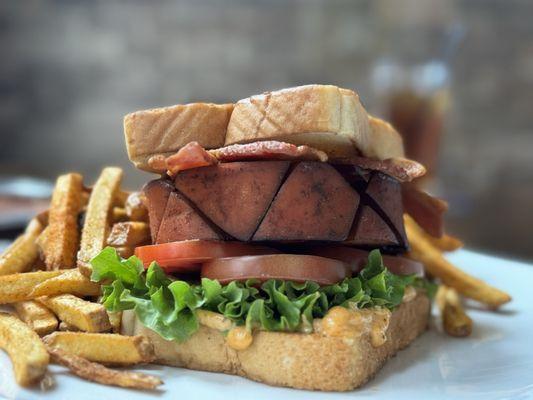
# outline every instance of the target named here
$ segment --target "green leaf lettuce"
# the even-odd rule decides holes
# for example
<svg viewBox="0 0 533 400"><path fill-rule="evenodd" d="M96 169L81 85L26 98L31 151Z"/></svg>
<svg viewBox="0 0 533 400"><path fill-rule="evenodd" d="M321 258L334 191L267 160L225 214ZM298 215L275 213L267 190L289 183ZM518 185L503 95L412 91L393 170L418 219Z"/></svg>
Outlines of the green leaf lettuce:
<svg viewBox="0 0 533 400"><path fill-rule="evenodd" d="M367 264L357 277L347 278L337 284L322 287L311 281L303 283L270 279L261 284L257 281L235 282L222 286L218 281L204 278L198 284L172 279L154 262L145 272L141 261L134 256L124 260L118 256L115 249L107 247L91 261L93 269L91 280L103 283L103 305L110 311L134 310L138 318L144 325L158 333L167 340L185 341L200 328L195 311L201 309L220 313L238 325L245 325L249 329L260 329L272 331L311 331L313 318L322 318L331 307L338 306L364 308L379 306L393 309L401 303L406 285L422 288L431 294L432 286L427 280L410 275L406 276L393 275L384 265L378 249L370 252Z"/></svg>

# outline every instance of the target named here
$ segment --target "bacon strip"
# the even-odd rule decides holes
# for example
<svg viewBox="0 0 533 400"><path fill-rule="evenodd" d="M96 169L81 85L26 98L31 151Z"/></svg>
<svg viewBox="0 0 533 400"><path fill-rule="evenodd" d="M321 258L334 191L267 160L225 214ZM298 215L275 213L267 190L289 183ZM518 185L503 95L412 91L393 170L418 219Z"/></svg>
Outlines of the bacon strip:
<svg viewBox="0 0 533 400"><path fill-rule="evenodd" d="M197 142L193 141L184 146L176 153L166 158L161 155L151 157L148 161L149 166L155 170L162 173L166 170L166 173L170 176L175 176L180 171L213 165L218 163L217 159L207 151Z"/></svg>
<svg viewBox="0 0 533 400"><path fill-rule="evenodd" d="M305 145L298 146L288 143L276 141L261 141L245 144L236 144L209 151L209 153L216 157L219 161L226 162L260 160L294 160L317 161L326 162L328 158L327 154L324 152Z"/></svg>
<svg viewBox="0 0 533 400"><path fill-rule="evenodd" d="M409 182L424 175L426 171L425 167L421 164L415 161L403 158L393 158L385 160L379 160L362 157L352 157L335 162L339 164L344 164L355 165L363 169L378 171L393 177L402 182Z"/></svg>
<svg viewBox="0 0 533 400"><path fill-rule="evenodd" d="M408 214L430 235L438 238L443 236L444 232L444 214L448 208L448 203L438 198L432 196L416 187L412 184L404 184L402 187L402 196L404 211Z"/></svg>

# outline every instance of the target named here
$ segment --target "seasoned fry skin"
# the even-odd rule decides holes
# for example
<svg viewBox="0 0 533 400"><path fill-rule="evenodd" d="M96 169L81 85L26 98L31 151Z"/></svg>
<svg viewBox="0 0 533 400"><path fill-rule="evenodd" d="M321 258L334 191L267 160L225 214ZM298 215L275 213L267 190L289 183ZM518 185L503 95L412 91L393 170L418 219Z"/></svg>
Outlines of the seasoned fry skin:
<svg viewBox="0 0 533 400"><path fill-rule="evenodd" d="M134 247L151 242L150 241L150 230L148 224L144 222L131 221L127 222L122 222L114 224L107 241L107 244L114 247Z"/></svg>
<svg viewBox="0 0 533 400"><path fill-rule="evenodd" d="M153 390L163 383L159 378L147 374L124 371L118 371L109 369L100 364L91 362L83 358L66 352L59 348L55 348L50 346L48 350L53 360L66 367L73 373L78 376L87 380L103 384L129 388Z"/></svg>
<svg viewBox="0 0 533 400"><path fill-rule="evenodd" d="M439 249L435 248L424 236L410 225L406 225L407 234L409 238L411 249L407 256L423 263L427 271L432 275L440 279L442 283L455 289L464 296L486 304L491 307L496 308L510 301L511 297L506 293L464 272L446 260Z"/></svg>
<svg viewBox="0 0 533 400"><path fill-rule="evenodd" d="M39 256L39 249L36 243L36 239L41 233L44 227L37 219L33 219L29 224L24 234L18 237L0 256L0 275L7 275L16 273L29 271L37 260Z"/></svg>
<svg viewBox="0 0 533 400"><path fill-rule="evenodd" d="M448 334L455 337L464 337L469 336L472 332L473 321L466 313L461 303L458 293L452 288L441 285L437 293L436 301L441 313L441 316L444 330Z"/></svg>
<svg viewBox="0 0 533 400"><path fill-rule="evenodd" d="M41 297L37 300L53 311L57 315L59 319L77 328L82 331L89 332L103 332L108 331L112 328L105 308L101 304L89 302L69 294L65 294L51 297Z"/></svg>
<svg viewBox="0 0 533 400"><path fill-rule="evenodd" d="M72 268L76 266L76 255L79 243L78 216L83 205L83 179L80 174L70 173L58 177L52 197L49 213L49 224L47 230L47 238L44 250L44 258L48 270L67 269Z"/></svg>
<svg viewBox="0 0 533 400"><path fill-rule="evenodd" d="M31 297L35 298L43 296L49 296L63 294L73 294L79 296L95 296L99 295L101 291L100 286L83 275L82 275L78 269L70 269L57 276L50 278L35 286L31 292Z"/></svg>
<svg viewBox="0 0 533 400"><path fill-rule="evenodd" d="M63 271L39 271L35 272L32 272L0 276L0 304L5 304L14 303L31 299L33 298L31 294L34 287L47 280L55 277L61 274Z"/></svg>
<svg viewBox="0 0 533 400"><path fill-rule="evenodd" d="M49 356L47 351L37 334L27 325L16 317L6 313L0 313L0 347L6 351L12 361L16 382L22 386L29 386L37 382L44 377L49 362Z"/></svg>
<svg viewBox="0 0 533 400"><path fill-rule="evenodd" d="M407 230L412 232L415 231L422 236L435 247L442 251L454 251L459 249L463 247L464 245L462 241L455 237L445 234L438 238L435 237L424 231L423 228L418 225L414 219L407 214L404 214L404 224Z"/></svg>
<svg viewBox="0 0 533 400"><path fill-rule="evenodd" d="M128 217L133 221L143 221L148 222L148 211L143 200L143 194L140 192L132 192L128 197L125 203L125 209Z"/></svg>
<svg viewBox="0 0 533 400"><path fill-rule="evenodd" d="M47 346L56 348L60 348L66 352L82 357L90 361L97 362L109 365L132 365L142 363L148 363L154 360L155 356L153 346L150 340L144 336L125 336L117 334L86 333L84 332L55 332L43 338Z"/></svg>
<svg viewBox="0 0 533 400"><path fill-rule="evenodd" d="M90 260L98 254L105 247L108 232L111 213L123 174L122 169L114 167L106 167L102 172L92 190L87 207L84 225L82 231L80 247L77 264L81 271L85 276L89 277L91 273Z"/></svg>
<svg viewBox="0 0 533 400"><path fill-rule="evenodd" d="M35 301L29 301L17 302L13 306L19 318L24 322L40 336L45 336L55 331L58 326L58 321L54 314L43 305Z"/></svg>

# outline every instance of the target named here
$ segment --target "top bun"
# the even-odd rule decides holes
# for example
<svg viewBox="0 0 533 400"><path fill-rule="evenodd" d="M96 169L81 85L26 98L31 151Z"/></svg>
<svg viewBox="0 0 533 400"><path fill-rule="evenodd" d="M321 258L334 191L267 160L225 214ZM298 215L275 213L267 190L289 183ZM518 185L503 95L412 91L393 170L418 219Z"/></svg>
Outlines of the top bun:
<svg viewBox="0 0 533 400"><path fill-rule="evenodd" d="M381 160L404 157L402 138L389 123L368 115L354 91L330 85L306 85L262 94L241 100L236 104L224 104L196 103L134 112L125 116L124 127L128 156L138 169L155 172L149 161L152 157L171 155L190 142L195 141L207 149L215 149L227 145L271 140L309 146L325 152L331 160L360 156Z"/></svg>
<svg viewBox="0 0 533 400"><path fill-rule="evenodd" d="M181 105L138 111L124 116L124 130L128 156L137 168L151 172L155 172L149 165L148 161L151 157L160 155L167 156L171 155L190 142L195 141L205 148L210 149L221 147L224 145L228 123L233 109L233 104L192 103L192 104Z"/></svg>
<svg viewBox="0 0 533 400"><path fill-rule="evenodd" d="M265 140L277 140L299 145L304 144L326 152L331 158L352 156L366 153L370 143L370 128L367 114L355 92L330 85L308 85L271 92L241 100L236 104L229 122L225 145Z"/></svg>

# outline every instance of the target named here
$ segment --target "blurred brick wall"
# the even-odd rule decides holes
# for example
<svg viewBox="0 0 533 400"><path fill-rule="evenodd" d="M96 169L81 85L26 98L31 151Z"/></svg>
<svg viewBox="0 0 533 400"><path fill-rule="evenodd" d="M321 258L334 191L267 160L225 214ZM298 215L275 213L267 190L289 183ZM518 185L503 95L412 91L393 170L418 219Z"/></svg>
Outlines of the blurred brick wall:
<svg viewBox="0 0 533 400"><path fill-rule="evenodd" d="M127 183L134 188L147 177L129 166L123 145L122 115L136 109L194 101L230 101L269 89L308 83L329 83L355 88L373 111L373 94L369 76L384 38L378 9L371 0L250 1L79 1L8 0L0 2L0 44L2 51L0 66L0 167L2 173L25 173L52 178L62 171L77 169L93 180L102 165L116 164L127 168ZM442 192L451 202L450 229L464 237L471 246L533 259L529 227L533 225L533 95L533 1L463 0L452 2L453 16L466 28L466 36L453 60L452 103L441 151L440 172ZM390 10L392 16L404 9Z"/></svg>

